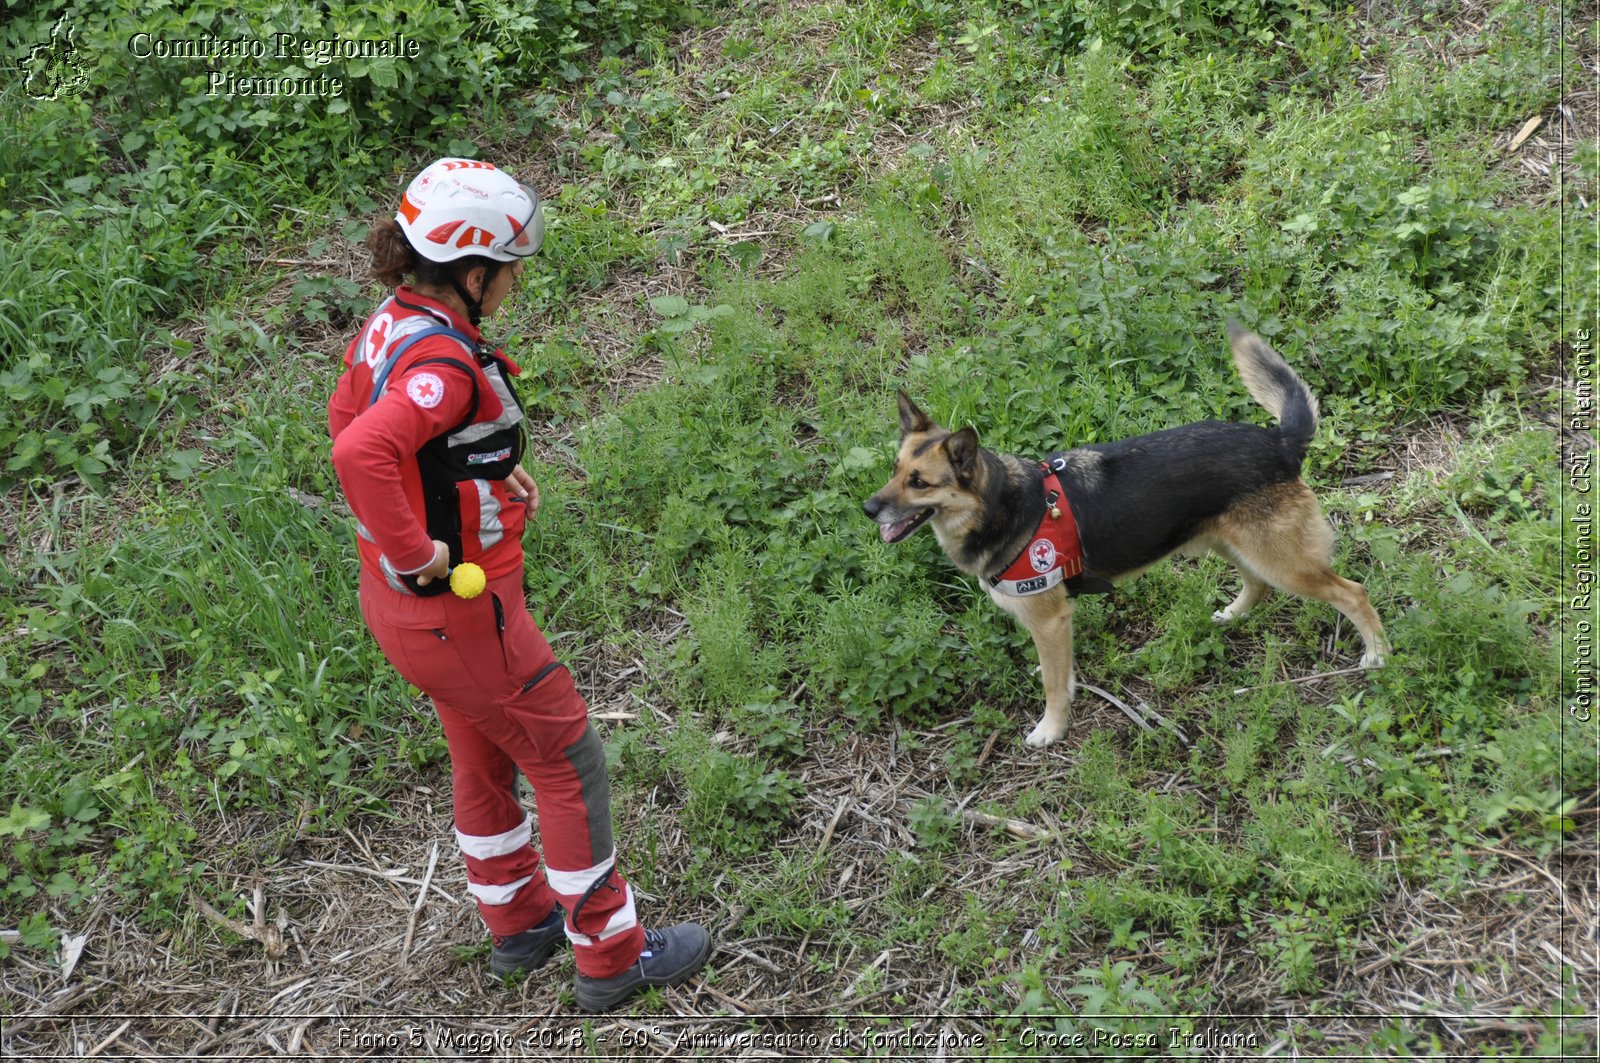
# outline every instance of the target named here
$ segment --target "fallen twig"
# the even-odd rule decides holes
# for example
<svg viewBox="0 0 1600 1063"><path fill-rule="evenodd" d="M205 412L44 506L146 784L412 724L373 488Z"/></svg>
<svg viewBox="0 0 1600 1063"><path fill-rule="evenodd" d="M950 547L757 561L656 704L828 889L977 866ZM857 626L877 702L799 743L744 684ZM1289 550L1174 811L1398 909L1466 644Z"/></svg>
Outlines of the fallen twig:
<svg viewBox="0 0 1600 1063"><path fill-rule="evenodd" d="M1002 733L1002 729L997 728L991 734L989 738L986 742L976 762L976 767L981 768L989 758L998 740Z"/></svg>
<svg viewBox="0 0 1600 1063"><path fill-rule="evenodd" d="M826 852L832 839L837 826L846 810L851 798L847 795L840 798L837 807L824 832L823 837L818 847L817 854L819 861Z"/></svg>
<svg viewBox="0 0 1600 1063"><path fill-rule="evenodd" d="M1265 689L1279 685L1309 683L1329 678L1362 673L1369 670L1358 665L1352 667L1279 680L1253 686L1235 689L1232 693L1238 695Z"/></svg>
<svg viewBox="0 0 1600 1063"><path fill-rule="evenodd" d="M88 1059L96 1057L102 1051L109 1046L132 1026L132 1019L127 1019L111 1034L89 1049L83 1058Z"/></svg>
<svg viewBox="0 0 1600 1063"><path fill-rule="evenodd" d="M420 880L406 877L406 868L397 868L387 872L352 864L341 864L310 860L302 860L300 865L320 869L355 873L378 879L396 886L402 885L418 885ZM456 898L435 884L432 889L446 901L455 902Z"/></svg>
<svg viewBox="0 0 1600 1063"><path fill-rule="evenodd" d="M759 1012L760 1008L723 991L708 983L702 983L699 987L699 991L704 992L713 997L726 1006L733 1009L736 1014L746 1015Z"/></svg>
<svg viewBox="0 0 1600 1063"><path fill-rule="evenodd" d="M196 896L194 903L198 911L217 926L227 929L239 936L259 942L263 945L268 960L275 961L282 957L284 949L282 935L277 928L260 921L254 925L244 923L223 914L202 898ZM258 906L258 921L261 910Z"/></svg>
<svg viewBox="0 0 1600 1063"><path fill-rule="evenodd" d="M419 889L416 901L411 911L400 955L402 965L407 964L419 916L426 900L428 889L438 860L439 850L437 840L431 846L428 864Z"/></svg>
<svg viewBox="0 0 1600 1063"><path fill-rule="evenodd" d="M1507 152L1515 152L1544 121L1544 117L1540 114L1528 119L1515 135L1509 145Z"/></svg>
<svg viewBox="0 0 1600 1063"><path fill-rule="evenodd" d="M1036 840L1050 836L1052 832L1046 829L1027 822L1007 817L998 816L970 809L961 810L962 818L966 821L985 826L999 826L1015 837L1026 840Z"/></svg>
<svg viewBox="0 0 1600 1063"><path fill-rule="evenodd" d="M343 265L339 260L327 259L273 258L256 258L255 262L260 265L329 267Z"/></svg>
<svg viewBox="0 0 1600 1063"><path fill-rule="evenodd" d="M1160 726L1169 730L1186 746L1190 744L1188 737L1182 729L1171 723L1144 703L1136 709L1102 689L1093 685L1079 682L1080 688L1096 695L1117 707L1135 723L1148 732L1154 733L1155 728L1151 726L1151 719Z"/></svg>
<svg viewBox="0 0 1600 1063"><path fill-rule="evenodd" d="M1100 697L1118 708L1138 726L1147 731L1153 732L1154 728L1143 716L1126 703L1100 688L1090 684L1080 682L1078 687Z"/></svg>

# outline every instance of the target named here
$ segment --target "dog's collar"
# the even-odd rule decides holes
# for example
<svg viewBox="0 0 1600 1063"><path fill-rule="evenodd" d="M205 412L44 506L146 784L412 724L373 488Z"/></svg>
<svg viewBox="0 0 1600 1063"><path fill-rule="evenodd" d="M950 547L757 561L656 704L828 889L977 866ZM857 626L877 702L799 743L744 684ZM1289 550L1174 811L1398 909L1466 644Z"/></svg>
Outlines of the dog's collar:
<svg viewBox="0 0 1600 1063"><path fill-rule="evenodd" d="M998 576L989 579L990 586L999 593L1016 597L1040 594L1083 573L1082 549L1078 527L1055 469L1048 463L1042 461L1045 511L1039 525L1024 548Z"/></svg>

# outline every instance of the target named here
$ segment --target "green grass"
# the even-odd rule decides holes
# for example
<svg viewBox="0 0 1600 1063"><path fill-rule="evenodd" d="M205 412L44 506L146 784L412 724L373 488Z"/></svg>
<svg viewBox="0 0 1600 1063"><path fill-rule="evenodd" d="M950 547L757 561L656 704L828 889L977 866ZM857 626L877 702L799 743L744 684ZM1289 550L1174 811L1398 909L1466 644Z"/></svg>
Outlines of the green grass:
<svg viewBox="0 0 1600 1063"><path fill-rule="evenodd" d="M8 512L1 663L0 916L35 958L96 904L170 929L189 892L224 899L289 841L385 813L403 787L449 785L438 729L363 632L353 595L354 549L326 458L323 403L346 337L374 293L344 278L269 264L345 255L411 164L465 136L490 155L549 144L551 238L499 326L526 372L518 383L541 432L542 511L528 536L530 606L565 660L595 668L637 662L638 720L607 730L617 805L638 886L695 911L738 911L737 933L784 942L841 1007L894 987L873 957L910 955L949 982L952 1010L998 1014L988 1032L1018 1032L1020 1016L1084 1012L1056 1029L1137 1035L1164 1029L1160 1015L1255 1010L1264 1000L1338 1012L1335 973L1390 932L1394 889L1459 898L1496 880L1499 850L1544 860L1592 818L1592 733L1559 713L1563 494L1545 388L1560 320L1593 321L1593 293L1560 264L1592 258L1592 226L1570 226L1491 150L1492 139L1561 97L1548 8L1507 3L1477 32L1396 18L1370 25L1317 4L1185 4L1206 16L1178 37L1141 2L998 5L875 0L720 11L674 37L632 27L501 101L478 129L446 124L416 153L304 191L293 165L246 166L250 147L163 125L158 147L86 134L107 99L31 109L7 138L0 187L60 186L0 213L0 418ZM1208 619L1235 579L1219 560L1179 561L1077 611L1079 668L1089 682L1155 707L1194 739L1087 725L1042 757L1020 749L1040 697L1030 641L944 560L930 534L885 547L858 508L888 473L898 386L946 424L977 424L988 446L1031 455L1211 416L1265 421L1233 374L1222 334L1231 316L1267 335L1319 394L1324 416L1306 471L1338 529L1337 567L1366 584L1396 646L1392 665L1370 679L1281 682L1351 663L1356 638L1331 608L1276 596L1226 631ZM815 819L879 786L869 753L890 756L914 790L815 849ZM1048 844L971 833L952 808L1054 823ZM1373 1051L1430 1050L1424 1030L1370 1021L1338 1036ZM257 816L267 837L246 853L210 844L219 821ZM1116 715L1085 693L1078 712L1098 725ZM983 875L988 861L1027 868L1021 881ZM1395 482L1343 481L1400 466ZM859 894L830 888L850 866ZM295 137L327 136L303 114Z"/></svg>

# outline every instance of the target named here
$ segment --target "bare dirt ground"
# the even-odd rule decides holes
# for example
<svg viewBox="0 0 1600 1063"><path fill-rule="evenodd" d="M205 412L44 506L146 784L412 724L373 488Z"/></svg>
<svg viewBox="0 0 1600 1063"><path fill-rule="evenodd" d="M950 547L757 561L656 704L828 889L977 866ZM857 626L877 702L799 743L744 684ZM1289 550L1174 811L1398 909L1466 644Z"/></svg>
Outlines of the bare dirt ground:
<svg viewBox="0 0 1600 1063"><path fill-rule="evenodd" d="M243 820L205 825L217 832L218 876L247 898L255 919L238 923L197 907L178 931L152 936L129 918L90 918L81 957L72 968L12 960L0 978L14 1011L5 1025L6 1055L18 1059L327 1058L845 1058L871 1050L872 1015L911 1016L924 1037L948 1036L947 1058L963 1058L993 1027L986 1016L951 1006L956 994L984 977L955 972L930 941L878 950L820 949L807 937L749 933L744 910L675 904L669 888L639 901L651 924L696 918L714 931L716 947L708 973L627 1016L583 1018L571 1004L572 960L565 956L521 982L506 985L486 971L484 935L453 848L445 778L429 776L384 816L253 861L251 840L271 830ZM1498 851L1499 873L1453 897L1410 887L1398 873L1384 911L1317 998L1350 1002L1340 1012L1311 1014L1306 998L1285 997L1248 942L1217 937L1216 987L1236 1008L1278 1018L1229 1022L1236 1037L1252 1031L1249 1055L1288 1050L1293 1029L1320 1028L1324 1050L1365 1040L1387 1015L1437 1033L1446 1051L1474 1055L1486 1045L1526 1044L1543 1026L1514 1012L1553 1009L1561 998L1552 963L1593 971L1600 959L1593 913L1600 904L1600 861L1593 849L1574 848L1548 861L1510 847ZM778 841L780 851L814 855L817 881L836 884L829 900L869 927L887 889L886 858L915 846L907 821L911 804L942 788L943 753L965 718L921 734L916 753L897 751L902 733L868 733L824 744L803 771L804 809ZM945 900L1024 881L1046 897L1068 858L1082 875L1097 867L1096 855L1067 842L1075 810L1050 807L1026 823L997 824L974 813L926 900ZM984 784L966 799L1011 801L1072 761L1072 743L1042 758L1021 746L1018 730L991 743ZM674 795L662 791L622 812L618 838L625 854L647 818L658 836L656 880L671 883L692 855L674 824ZM1053 964L1055 990L1070 987L1084 956L1129 959L1086 941L1076 961ZM1079 728L1132 726L1111 707L1090 703ZM1375 831L1355 842L1385 860L1385 838ZM1036 913L1041 925L1056 914L1048 903ZM1020 1006L1020 986L999 991ZM935 1058L892 1051L886 1058ZM843 1031L849 1046L827 1047Z"/></svg>

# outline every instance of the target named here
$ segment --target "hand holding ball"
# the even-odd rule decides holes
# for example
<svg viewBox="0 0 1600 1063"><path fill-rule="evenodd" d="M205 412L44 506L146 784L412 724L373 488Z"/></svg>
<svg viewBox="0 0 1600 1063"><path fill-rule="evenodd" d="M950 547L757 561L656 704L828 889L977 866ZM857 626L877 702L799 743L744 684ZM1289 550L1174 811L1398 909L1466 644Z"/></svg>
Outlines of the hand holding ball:
<svg viewBox="0 0 1600 1063"><path fill-rule="evenodd" d="M449 577L449 585L454 594L463 599L472 599L482 593L486 586L486 577L481 567L473 563L466 562L453 567Z"/></svg>

